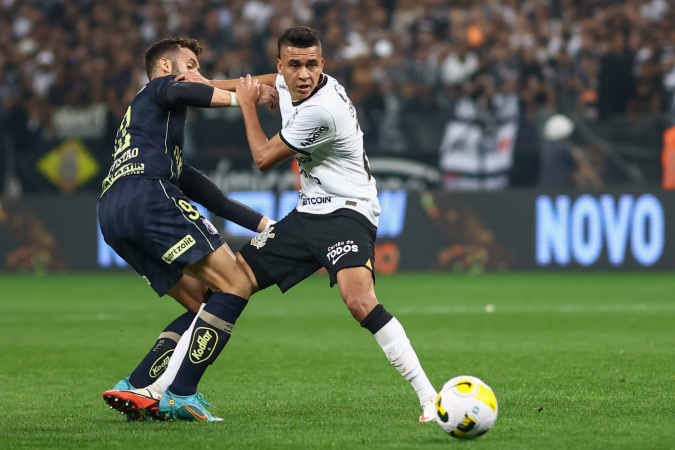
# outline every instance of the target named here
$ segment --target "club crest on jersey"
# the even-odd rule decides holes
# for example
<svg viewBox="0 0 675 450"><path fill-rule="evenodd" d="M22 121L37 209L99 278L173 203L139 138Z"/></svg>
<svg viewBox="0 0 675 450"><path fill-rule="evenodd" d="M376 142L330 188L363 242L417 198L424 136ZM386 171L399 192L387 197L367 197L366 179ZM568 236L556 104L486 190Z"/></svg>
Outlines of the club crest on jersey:
<svg viewBox="0 0 675 450"><path fill-rule="evenodd" d="M275 227L271 226L263 231L255 237L251 239L251 245L255 246L258 250L259 249L266 245L267 240L275 237L275 233L272 233Z"/></svg>
<svg viewBox="0 0 675 450"><path fill-rule="evenodd" d="M210 234L215 235L219 232L217 230L215 227L209 220L202 216L200 217L203 223Z"/></svg>

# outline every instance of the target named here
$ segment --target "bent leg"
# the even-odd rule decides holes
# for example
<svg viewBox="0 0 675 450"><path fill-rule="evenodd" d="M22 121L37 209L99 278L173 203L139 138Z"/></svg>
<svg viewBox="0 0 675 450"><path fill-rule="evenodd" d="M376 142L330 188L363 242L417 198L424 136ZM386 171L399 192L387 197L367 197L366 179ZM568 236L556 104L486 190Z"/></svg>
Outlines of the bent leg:
<svg viewBox="0 0 675 450"><path fill-rule="evenodd" d="M374 290L374 285L371 272L363 267L341 269L337 274L338 285L344 301L355 319L371 332L391 363L412 386L416 392L422 408L432 405L436 392L425 373L413 348L400 322L394 317L377 301ZM424 413L419 420L426 421L427 417Z"/></svg>
<svg viewBox="0 0 675 450"><path fill-rule="evenodd" d="M181 339L169 364L166 372L153 386L153 391L161 394L168 389L174 394L181 396L195 395L199 383L208 366L214 362L228 341L235 322L245 307L252 290L251 282L245 271L237 262L228 245L224 244L213 252L192 265L186 266L184 273L199 280L215 291L207 304L203 305L197 316Z"/></svg>
<svg viewBox="0 0 675 450"><path fill-rule="evenodd" d="M337 274L338 287L343 300L353 316L357 321L362 322L366 317L378 304L374 289L374 283L371 271L364 267L352 267L340 270Z"/></svg>
<svg viewBox="0 0 675 450"><path fill-rule="evenodd" d="M179 281L166 293L176 300L180 304L188 310L196 313L203 301L205 296L209 290L207 286L199 280L187 275L183 275Z"/></svg>
<svg viewBox="0 0 675 450"><path fill-rule="evenodd" d="M131 374L128 381L133 387L145 387L153 383L164 373L168 366L171 358L181 337L189 328L196 317L198 311L206 296L211 294L206 285L194 278L184 275L167 293L188 310L176 318L164 329L149 352L137 367Z"/></svg>

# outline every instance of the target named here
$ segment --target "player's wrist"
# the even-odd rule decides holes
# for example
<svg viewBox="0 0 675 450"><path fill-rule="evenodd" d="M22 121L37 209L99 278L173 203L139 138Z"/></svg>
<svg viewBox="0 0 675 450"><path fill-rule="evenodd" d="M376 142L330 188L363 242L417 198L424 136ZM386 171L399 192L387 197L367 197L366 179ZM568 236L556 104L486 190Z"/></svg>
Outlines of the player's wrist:
<svg viewBox="0 0 675 450"><path fill-rule="evenodd" d="M239 103L235 92L230 92L231 97L230 102L230 106L233 107L240 107L240 105Z"/></svg>

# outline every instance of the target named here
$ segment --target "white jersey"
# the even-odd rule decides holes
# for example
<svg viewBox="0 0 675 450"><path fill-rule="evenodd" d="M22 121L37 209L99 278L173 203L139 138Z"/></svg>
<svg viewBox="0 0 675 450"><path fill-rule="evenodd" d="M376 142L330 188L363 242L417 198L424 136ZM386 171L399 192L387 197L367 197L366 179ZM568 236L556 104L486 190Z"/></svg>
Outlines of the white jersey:
<svg viewBox="0 0 675 450"><path fill-rule="evenodd" d="M302 188L297 211L313 214L327 214L341 208L348 208L360 212L376 227L380 210L375 180L370 173L370 169L363 145L363 133L360 128L355 108L347 96L344 88L332 77L322 74L318 85L307 98L294 102L282 75L277 75L276 88L279 94L279 104L282 117L282 128L279 135L284 144L297 153L296 157L300 170Z"/></svg>

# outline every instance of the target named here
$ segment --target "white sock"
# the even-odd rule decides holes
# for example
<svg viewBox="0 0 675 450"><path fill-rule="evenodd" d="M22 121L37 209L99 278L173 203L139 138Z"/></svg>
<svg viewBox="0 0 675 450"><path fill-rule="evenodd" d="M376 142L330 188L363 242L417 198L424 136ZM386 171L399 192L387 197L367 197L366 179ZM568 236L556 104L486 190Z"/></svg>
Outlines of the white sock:
<svg viewBox="0 0 675 450"><path fill-rule="evenodd" d="M409 381L419 397L420 404L423 408L428 401L436 396L436 392L425 373L413 348L400 322L394 317L387 324L373 335L383 350L393 366L398 370L405 379Z"/></svg>
<svg viewBox="0 0 675 450"><path fill-rule="evenodd" d="M178 342L176 347L171 357L166 370L154 383L146 388L161 397L173 382L178 371L188 351L191 339L197 319L205 306L203 302L198 312L188 329L183 334Z"/></svg>

